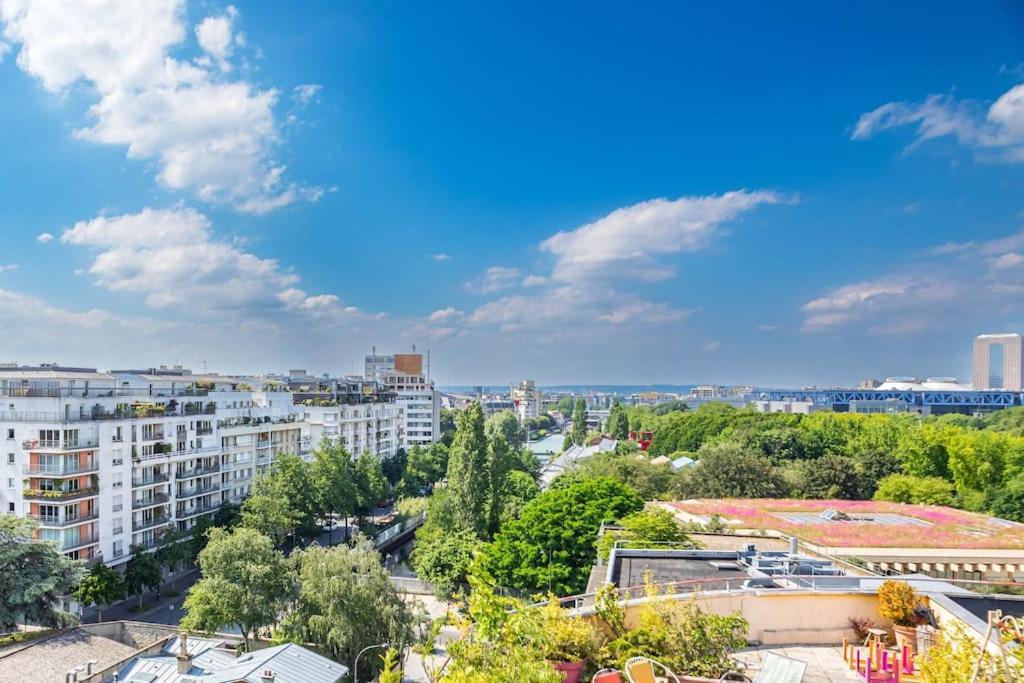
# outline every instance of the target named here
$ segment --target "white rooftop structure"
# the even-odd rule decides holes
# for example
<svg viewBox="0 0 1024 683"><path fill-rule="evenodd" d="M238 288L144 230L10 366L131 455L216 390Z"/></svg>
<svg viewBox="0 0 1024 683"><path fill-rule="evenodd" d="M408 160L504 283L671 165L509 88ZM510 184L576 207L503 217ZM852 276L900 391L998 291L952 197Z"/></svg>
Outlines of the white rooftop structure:
<svg viewBox="0 0 1024 683"><path fill-rule="evenodd" d="M911 377L888 377L877 389L883 391L970 391L973 387L959 382L953 377L931 377L923 380Z"/></svg>

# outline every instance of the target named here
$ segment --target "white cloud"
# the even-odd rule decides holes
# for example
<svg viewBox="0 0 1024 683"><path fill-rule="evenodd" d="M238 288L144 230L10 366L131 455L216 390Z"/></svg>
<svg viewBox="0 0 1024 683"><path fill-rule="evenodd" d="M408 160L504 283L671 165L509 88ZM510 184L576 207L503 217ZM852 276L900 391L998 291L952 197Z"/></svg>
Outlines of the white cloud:
<svg viewBox="0 0 1024 683"><path fill-rule="evenodd" d="M824 295L807 302L801 308L804 315L803 328L804 332L817 332L845 327L862 328L872 333L889 334L906 334L946 328L950 319L966 319L980 311L1006 311L1015 309L1024 290L1024 256L1013 250L1024 247L1024 232L986 241L950 242L924 251L926 258L919 262L908 261L898 272L834 288Z"/></svg>
<svg viewBox="0 0 1024 683"><path fill-rule="evenodd" d="M234 6L228 6L224 14L216 17L206 17L196 26L195 31L198 44L208 57L214 61L220 70L226 72L232 68L227 60L231 57L235 41L233 30L233 22L239 13Z"/></svg>
<svg viewBox="0 0 1024 683"><path fill-rule="evenodd" d="M79 82L91 87L99 99L89 110L90 124L74 131L77 138L126 147L128 158L156 161L158 181L168 189L192 192L205 201L230 203L242 212L263 213L302 199L315 200L322 194L317 188L303 188L284 179L272 152L281 137L273 110L279 96L275 90L262 90L244 81L221 81L238 38L232 38L232 23L238 12L203 19L195 31L205 56L193 64L174 59L170 53L184 44L187 35L183 0L157 0L135 3L101 0L84 3L77 0L0 0L0 14L6 39L18 46L18 66L52 92L60 93Z"/></svg>
<svg viewBox="0 0 1024 683"><path fill-rule="evenodd" d="M531 287L545 285L550 281L547 277L539 275L532 274L525 276L520 284L524 287Z"/></svg>
<svg viewBox="0 0 1024 683"><path fill-rule="evenodd" d="M930 95L921 102L890 102L862 115L854 127L851 137L855 140L865 140L882 131L909 125L916 125L916 138L910 147L913 148L927 141L950 136L961 144L977 151L979 159L1012 162L1024 162L1024 84L1013 86L986 109L981 103L967 100L958 100L948 95Z"/></svg>
<svg viewBox="0 0 1024 683"><path fill-rule="evenodd" d="M43 232L36 236L36 241L43 244L47 244L51 242L54 238L52 234L48 232Z"/></svg>
<svg viewBox="0 0 1024 683"><path fill-rule="evenodd" d="M717 351L722 348L722 343L716 340L712 340L707 342L701 347L703 351L708 352L712 352Z"/></svg>
<svg viewBox="0 0 1024 683"><path fill-rule="evenodd" d="M990 267L994 270L1003 270L1016 267L1017 266L1024 262L1024 256L1016 252L1009 252L991 260Z"/></svg>
<svg viewBox="0 0 1024 683"><path fill-rule="evenodd" d="M429 319L430 322L435 323L443 322L458 319L464 315L462 311L458 310L453 307L449 307L437 310L430 314Z"/></svg>
<svg viewBox="0 0 1024 683"><path fill-rule="evenodd" d="M449 255L445 253L437 253L429 255L430 259L437 262L442 262L446 261L450 259Z"/></svg>
<svg viewBox="0 0 1024 683"><path fill-rule="evenodd" d="M331 294L310 295L297 287L299 276L283 269L275 259L262 258L213 237L211 223L206 216L190 208L160 209L147 208L138 213L112 217L101 216L88 221L81 221L63 232L61 239L63 243L93 248L93 258L88 270L98 285L112 291L134 292L144 295L146 305L155 308L171 308L202 314L259 315L286 312L299 313L320 318L333 316L338 319L362 314L358 309L342 305L338 296Z"/></svg>
<svg viewBox="0 0 1024 683"><path fill-rule="evenodd" d="M483 294L491 293L511 288L517 284L521 276L519 269L511 267L493 266L486 270L481 277L466 283L466 287L472 291Z"/></svg>
<svg viewBox="0 0 1024 683"><path fill-rule="evenodd" d="M724 228L724 224L762 204L775 204L785 200L774 192L740 190L719 195L680 198L676 200L654 199L617 210L598 220L570 231L559 232L541 243L541 249L554 254L557 260L551 278L565 282L577 282L618 277L651 281L671 278L675 269L657 264L654 256L696 251L707 247Z"/></svg>
<svg viewBox="0 0 1024 683"><path fill-rule="evenodd" d="M293 97L300 106L308 105L322 90L322 85L316 84L301 84L293 88Z"/></svg>
<svg viewBox="0 0 1024 683"><path fill-rule="evenodd" d="M761 324L756 327L756 331L765 332L774 332L779 328L775 325L767 324Z"/></svg>
<svg viewBox="0 0 1024 683"><path fill-rule="evenodd" d="M0 264L0 273L16 270L19 268L19 264L5 264L7 265Z"/></svg>

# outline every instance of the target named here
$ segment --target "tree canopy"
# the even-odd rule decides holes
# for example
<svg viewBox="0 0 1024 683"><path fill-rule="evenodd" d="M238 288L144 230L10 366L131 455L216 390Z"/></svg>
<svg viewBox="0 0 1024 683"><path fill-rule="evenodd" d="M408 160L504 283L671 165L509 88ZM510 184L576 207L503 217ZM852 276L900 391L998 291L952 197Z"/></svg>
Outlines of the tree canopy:
<svg viewBox="0 0 1024 683"><path fill-rule="evenodd" d="M59 597L72 591L83 575L83 569L80 564L69 559L59 552L54 544L36 542L33 537L36 526L31 520L0 513L0 597L0 628L10 628L22 621L50 627L67 626L75 621L73 616L56 608L59 603Z"/></svg>

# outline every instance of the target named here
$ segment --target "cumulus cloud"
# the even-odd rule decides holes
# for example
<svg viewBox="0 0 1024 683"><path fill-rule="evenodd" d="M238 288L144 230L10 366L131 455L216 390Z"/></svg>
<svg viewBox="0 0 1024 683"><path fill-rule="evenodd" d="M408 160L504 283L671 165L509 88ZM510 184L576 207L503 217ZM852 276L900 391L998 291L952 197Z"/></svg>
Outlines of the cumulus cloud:
<svg viewBox="0 0 1024 683"><path fill-rule="evenodd" d="M1004 93L987 108L981 103L968 100L958 100L949 95L931 95L919 102L889 102L861 115L853 129L851 139L866 140L883 131L905 126L915 126L915 141L910 145L911 149L931 140L948 137L977 152L980 159L1010 162L1024 162L1024 84L1019 84Z"/></svg>
<svg viewBox="0 0 1024 683"><path fill-rule="evenodd" d="M175 59L170 53L184 45L187 37L184 0L156 0L140 3L98 0L86 4L73 0L0 0L0 15L4 37L18 48L17 65L51 92L61 93L79 82L92 90L99 99L89 109L90 123L75 130L76 138L125 147L129 158L156 162L158 181L168 189L191 192L205 201L229 203L242 212L265 213L302 199L315 200L323 193L317 188L306 188L284 179L283 168L272 155L280 137L273 109L278 99L277 90L262 90L243 80L224 80L231 56L241 40L232 27L239 13L230 7L224 15L204 18L194 30L203 56L191 63Z"/></svg>
<svg viewBox="0 0 1024 683"><path fill-rule="evenodd" d="M952 242L927 250L923 260L906 264L899 272L836 287L800 307L804 317L802 329L806 332L818 332L849 327L861 328L873 333L901 334L941 328L951 319L961 319L977 310L1005 310L1017 306L1017 295L1024 290L1024 256L1014 250L1024 245L1024 232L986 241Z"/></svg>
<svg viewBox="0 0 1024 683"><path fill-rule="evenodd" d="M300 276L284 270L275 259L262 258L214 237L210 220L203 214L190 208L160 209L147 208L137 213L112 217L102 216L78 223L63 232L60 240L66 244L88 247L94 251L88 271L98 285L112 291L134 292L144 295L146 305L155 308L170 308L201 313L235 314L255 311L263 313L296 312L321 317L359 315L358 309L344 306L335 294L310 295L296 286Z"/></svg>
<svg viewBox="0 0 1024 683"><path fill-rule="evenodd" d="M301 106L308 105L322 90L322 86L318 84L301 84L293 88L293 99Z"/></svg>
<svg viewBox="0 0 1024 683"><path fill-rule="evenodd" d="M569 231L560 232L541 242L541 249L554 255L557 259L551 278L565 282L578 282L606 278L610 276L652 281L670 278L675 274L674 268L658 264L656 256L697 251L706 247L724 230L725 224L760 205L781 203L785 199L775 192L739 190L718 195L675 199L654 199L616 210L601 219Z"/></svg>
<svg viewBox="0 0 1024 683"><path fill-rule="evenodd" d="M517 284L521 276L519 269L511 267L493 266L486 270L482 276L465 284L468 290L483 294L487 294L511 288Z"/></svg>
<svg viewBox="0 0 1024 683"><path fill-rule="evenodd" d="M43 232L36 236L36 241L43 244L48 244L54 239L54 235L48 232Z"/></svg>

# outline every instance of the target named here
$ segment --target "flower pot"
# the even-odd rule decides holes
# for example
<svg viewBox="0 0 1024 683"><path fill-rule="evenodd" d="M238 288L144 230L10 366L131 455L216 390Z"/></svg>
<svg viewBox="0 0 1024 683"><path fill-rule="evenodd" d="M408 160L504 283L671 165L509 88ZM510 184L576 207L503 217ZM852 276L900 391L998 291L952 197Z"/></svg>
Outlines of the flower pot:
<svg viewBox="0 0 1024 683"><path fill-rule="evenodd" d="M580 661L579 662L566 662L552 663L553 668L557 671L563 674L563 680L567 683L580 683L586 662Z"/></svg>
<svg viewBox="0 0 1024 683"><path fill-rule="evenodd" d="M905 626L893 625L893 628L898 648L901 649L906 646L911 654L916 653L916 649L917 640L916 638L917 626Z"/></svg>

